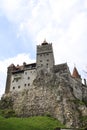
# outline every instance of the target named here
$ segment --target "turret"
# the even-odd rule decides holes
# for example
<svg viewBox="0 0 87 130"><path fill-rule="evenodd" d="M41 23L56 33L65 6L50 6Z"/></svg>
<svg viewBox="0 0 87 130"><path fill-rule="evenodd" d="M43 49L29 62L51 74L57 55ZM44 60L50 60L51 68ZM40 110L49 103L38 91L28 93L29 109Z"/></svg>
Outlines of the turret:
<svg viewBox="0 0 87 130"><path fill-rule="evenodd" d="M7 74L7 78L6 83L5 94L9 93L10 90L11 80L12 71L16 70L15 69L15 68L14 64L12 64L8 67Z"/></svg>

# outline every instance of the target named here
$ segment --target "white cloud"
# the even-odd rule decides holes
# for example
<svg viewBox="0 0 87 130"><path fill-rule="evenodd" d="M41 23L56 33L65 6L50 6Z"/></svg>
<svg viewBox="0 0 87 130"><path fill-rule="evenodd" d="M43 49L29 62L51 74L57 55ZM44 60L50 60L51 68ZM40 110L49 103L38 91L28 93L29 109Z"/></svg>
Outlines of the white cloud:
<svg viewBox="0 0 87 130"><path fill-rule="evenodd" d="M87 11L87 0L84 0L84 6Z"/></svg>
<svg viewBox="0 0 87 130"><path fill-rule="evenodd" d="M26 32L25 35L30 35L36 40L41 37L45 37L50 38L54 36L54 35L58 35L59 29L61 25L62 27L65 23L64 22L66 18L65 17L72 15L72 11L73 12L75 13L74 8L75 4L78 4L78 0L47 0L41 1L43 0L37 0L37 2L34 0L24 0L26 1L20 0L1 0L1 3L2 11L4 14L8 19L9 20L17 25L18 29L17 37L18 35L18 37L25 34L23 33ZM67 21L69 20L67 17ZM44 36L45 35L47 36ZM47 37L48 36L50 37Z"/></svg>
<svg viewBox="0 0 87 130"><path fill-rule="evenodd" d="M7 59L3 61L0 61L0 96L4 93L6 81L6 79L7 67L13 63L14 65L18 65L16 64L22 65L24 61L25 62L29 64L30 63L37 62L35 60L31 59L29 54L18 54L17 56Z"/></svg>

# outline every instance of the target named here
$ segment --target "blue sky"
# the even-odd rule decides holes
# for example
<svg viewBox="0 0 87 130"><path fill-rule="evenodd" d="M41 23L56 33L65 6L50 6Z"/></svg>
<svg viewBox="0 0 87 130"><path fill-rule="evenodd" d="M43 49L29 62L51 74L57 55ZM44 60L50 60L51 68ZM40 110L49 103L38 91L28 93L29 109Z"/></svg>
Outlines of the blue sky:
<svg viewBox="0 0 87 130"><path fill-rule="evenodd" d="M56 64L67 62L70 68L71 72L75 64L83 78L87 78L86 73L85 75L84 70L87 70L87 62L86 58L87 50L87 0L0 0L0 96L4 93L6 77L6 73L7 67L8 66L12 63L16 64L15 65L19 64L21 65L24 61L27 63L35 62L36 54L36 46L37 44L41 44L45 38L46 38L48 42L52 42L54 51L55 61Z"/></svg>
<svg viewBox="0 0 87 130"><path fill-rule="evenodd" d="M27 36L25 40L21 37L18 38L17 35L17 25L14 24L8 21L8 20L5 16L1 15L3 16L0 16L0 43L1 47L0 52L0 59L2 59L2 60L6 58L12 57L20 53L26 53L24 52L28 53L29 51L33 52L31 50L33 50L32 45L33 44L29 44L33 42L30 40L32 40L29 36L27 39ZM29 47L31 48L30 51L28 47Z"/></svg>

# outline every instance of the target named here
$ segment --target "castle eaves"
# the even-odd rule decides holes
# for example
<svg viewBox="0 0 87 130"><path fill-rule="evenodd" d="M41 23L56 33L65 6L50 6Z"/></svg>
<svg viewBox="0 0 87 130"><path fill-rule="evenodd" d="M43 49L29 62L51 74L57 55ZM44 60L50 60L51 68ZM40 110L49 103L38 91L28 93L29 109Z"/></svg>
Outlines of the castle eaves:
<svg viewBox="0 0 87 130"><path fill-rule="evenodd" d="M19 65L15 66L15 70L12 71L12 74L18 73L22 73L27 70L31 70L36 68L36 63L33 63L29 64L24 64L21 66L17 66Z"/></svg>

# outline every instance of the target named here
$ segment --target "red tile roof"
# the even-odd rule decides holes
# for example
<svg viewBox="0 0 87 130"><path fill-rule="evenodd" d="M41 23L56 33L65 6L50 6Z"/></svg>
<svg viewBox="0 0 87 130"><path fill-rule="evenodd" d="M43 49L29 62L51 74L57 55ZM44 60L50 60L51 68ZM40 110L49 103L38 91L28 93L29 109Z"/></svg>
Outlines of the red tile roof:
<svg viewBox="0 0 87 130"><path fill-rule="evenodd" d="M76 67L74 67L72 75L72 77L77 78L81 78L81 76L80 76Z"/></svg>

